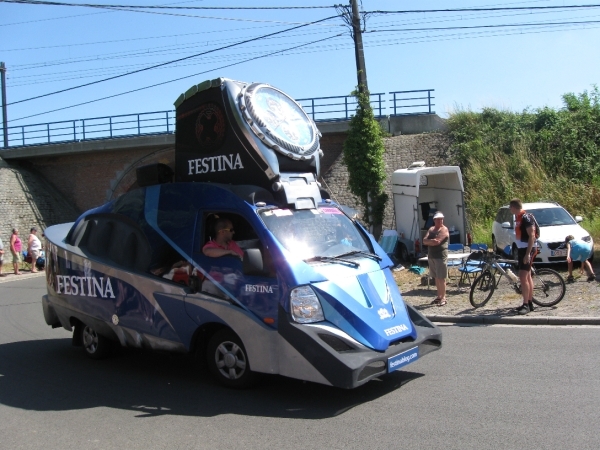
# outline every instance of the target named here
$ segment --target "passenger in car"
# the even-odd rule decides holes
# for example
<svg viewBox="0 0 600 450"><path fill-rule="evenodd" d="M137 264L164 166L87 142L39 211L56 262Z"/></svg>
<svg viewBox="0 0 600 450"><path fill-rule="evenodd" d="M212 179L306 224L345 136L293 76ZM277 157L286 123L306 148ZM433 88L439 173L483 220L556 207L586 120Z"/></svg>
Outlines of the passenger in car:
<svg viewBox="0 0 600 450"><path fill-rule="evenodd" d="M588 274L587 282L595 281L595 275L592 267L588 259L592 256L593 248L592 244L579 239L575 239L573 235L568 235L565 239L565 244L567 251L568 274L567 282L571 283L574 282L574 278L572 274L573 266L573 261L581 261L581 269L582 275L584 271Z"/></svg>

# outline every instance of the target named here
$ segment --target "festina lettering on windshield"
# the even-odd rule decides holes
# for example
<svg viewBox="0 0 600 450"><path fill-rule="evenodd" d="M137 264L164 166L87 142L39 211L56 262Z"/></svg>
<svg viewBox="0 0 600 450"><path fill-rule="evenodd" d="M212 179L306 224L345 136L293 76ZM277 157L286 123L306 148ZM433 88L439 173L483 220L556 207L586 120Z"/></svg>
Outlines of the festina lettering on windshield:
<svg viewBox="0 0 600 450"><path fill-rule="evenodd" d="M57 293L60 294L86 296L108 298L115 298L110 278L96 277L65 276L61 275L57 275Z"/></svg>
<svg viewBox="0 0 600 450"><path fill-rule="evenodd" d="M188 175L200 174L239 169L244 169L239 154L231 154L229 155L221 155L196 159L188 160Z"/></svg>

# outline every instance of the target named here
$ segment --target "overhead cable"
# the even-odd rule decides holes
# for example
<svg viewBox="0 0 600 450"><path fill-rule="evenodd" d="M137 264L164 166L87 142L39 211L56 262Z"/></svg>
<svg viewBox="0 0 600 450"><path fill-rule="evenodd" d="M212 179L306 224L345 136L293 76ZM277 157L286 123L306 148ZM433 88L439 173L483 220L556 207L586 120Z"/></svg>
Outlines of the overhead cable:
<svg viewBox="0 0 600 450"><path fill-rule="evenodd" d="M299 45L287 49L271 52L267 54L226 65L178 78L159 83L104 97L98 99L92 100L69 106L30 115L10 120L8 122L12 122L46 114L72 108L124 95L144 90L163 85L189 78L217 70L219 70L263 58L290 51L341 36L346 33L339 33L339 34Z"/></svg>
<svg viewBox="0 0 600 450"><path fill-rule="evenodd" d="M241 45L250 42L256 41L261 39L290 31L317 23L323 22L338 17L337 15L289 28L258 37L249 39L225 46L196 54L158 64L148 67L110 77L76 86L49 93L36 96L16 101L11 103L7 103L7 105L13 105L36 99L42 98L96 84L134 74L176 63L182 61L190 59L203 55L223 50Z"/></svg>

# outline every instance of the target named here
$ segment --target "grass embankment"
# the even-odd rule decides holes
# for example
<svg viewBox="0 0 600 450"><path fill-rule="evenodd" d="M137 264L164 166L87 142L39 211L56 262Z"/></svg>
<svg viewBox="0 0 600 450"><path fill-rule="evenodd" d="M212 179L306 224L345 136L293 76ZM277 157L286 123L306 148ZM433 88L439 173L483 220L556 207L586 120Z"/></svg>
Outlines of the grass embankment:
<svg viewBox="0 0 600 450"><path fill-rule="evenodd" d="M511 198L518 197L525 202L545 200L558 202L573 215L581 215L585 220L580 224L591 233L596 242L600 242L600 93L596 86L590 93L563 95L564 108L558 110L544 108L517 113L486 108L480 113L461 111L451 115L448 121L450 133L453 139L452 152L453 163L462 166L465 188L465 198L470 226L475 241L491 244L491 226L499 207L509 202Z"/></svg>

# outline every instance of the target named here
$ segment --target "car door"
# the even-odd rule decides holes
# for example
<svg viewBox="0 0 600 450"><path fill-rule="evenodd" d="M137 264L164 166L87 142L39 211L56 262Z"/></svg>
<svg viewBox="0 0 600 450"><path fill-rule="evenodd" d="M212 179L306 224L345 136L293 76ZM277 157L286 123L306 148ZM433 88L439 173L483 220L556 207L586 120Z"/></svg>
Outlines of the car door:
<svg viewBox="0 0 600 450"><path fill-rule="evenodd" d="M204 297L227 301L236 304L250 312L260 319L264 323L275 325L277 318L279 291L280 287L268 248L249 221L239 213L228 211L213 211L200 211L198 216L196 237L194 245L193 258L199 269L199 294ZM253 252L259 251L262 258L262 270L248 267L239 257L234 256L210 257L203 254L202 248L214 235L214 221L219 218L225 218L231 221L235 230L234 240L243 250ZM201 324L204 320L201 309L188 307L188 312L194 320Z"/></svg>

